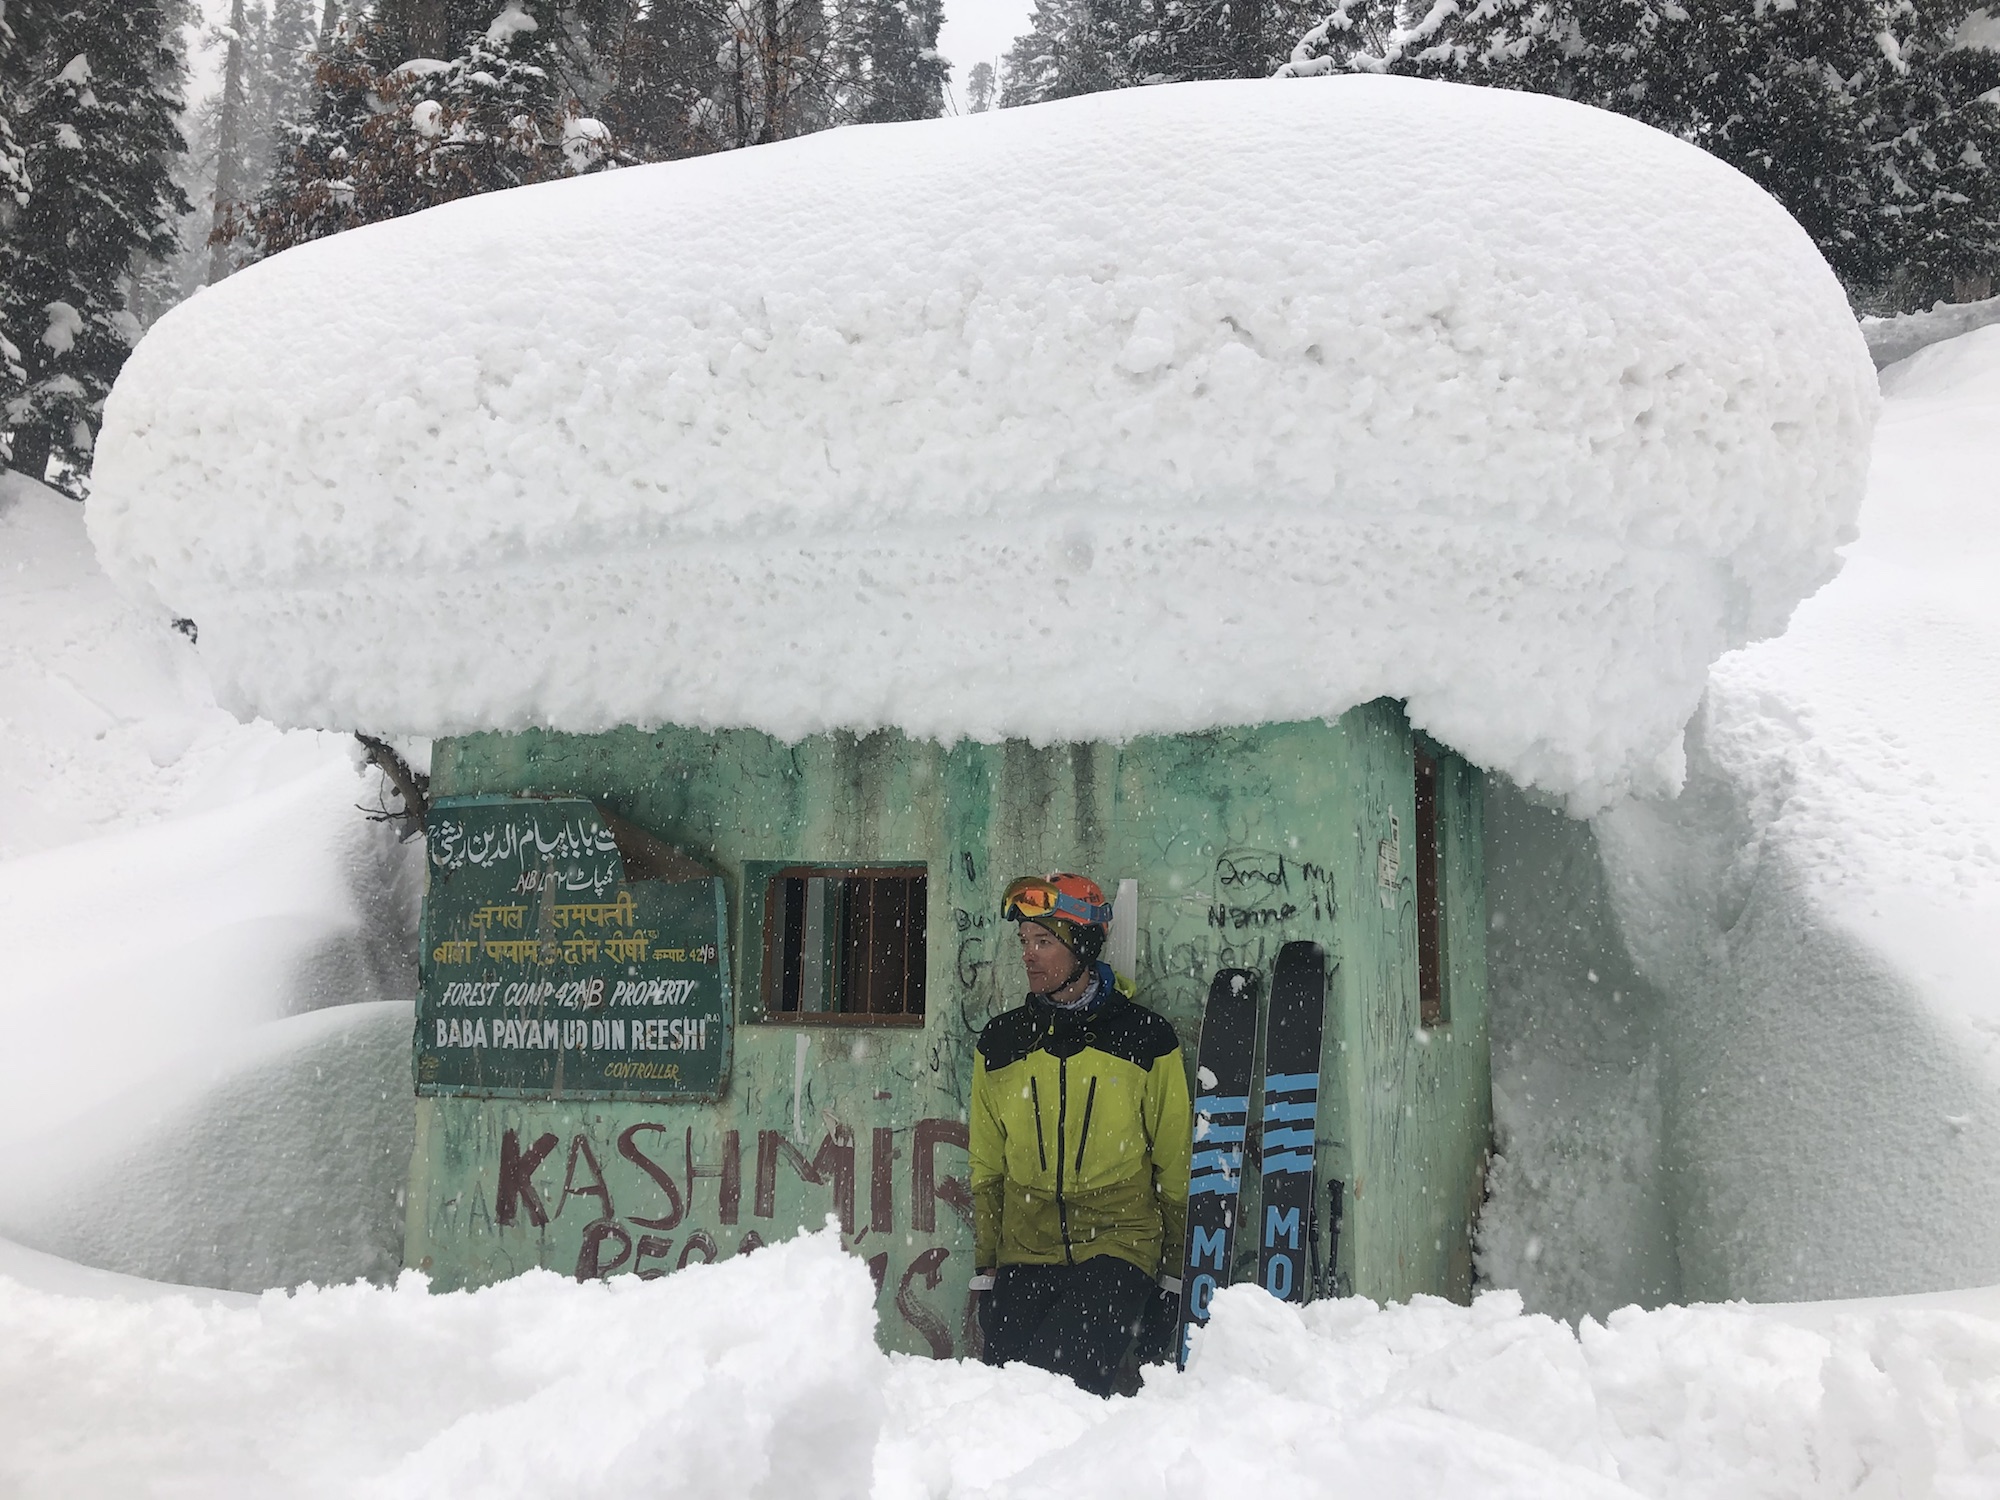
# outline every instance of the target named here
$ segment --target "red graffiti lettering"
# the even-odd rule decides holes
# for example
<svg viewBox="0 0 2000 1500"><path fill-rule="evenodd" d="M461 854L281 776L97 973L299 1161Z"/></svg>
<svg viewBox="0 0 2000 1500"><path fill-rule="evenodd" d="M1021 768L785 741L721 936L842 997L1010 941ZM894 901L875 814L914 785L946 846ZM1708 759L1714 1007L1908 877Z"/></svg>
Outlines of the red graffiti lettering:
<svg viewBox="0 0 2000 1500"><path fill-rule="evenodd" d="M525 1153L521 1152L517 1131L508 1128L502 1135L495 1219L500 1226L510 1226L515 1222L518 1206L525 1206L531 1226L539 1228L548 1224L548 1216L532 1182L533 1173L559 1142L555 1133L544 1133Z"/></svg>
<svg viewBox="0 0 2000 1500"><path fill-rule="evenodd" d="M654 1123L640 1123L629 1127L618 1136L617 1145L619 1154L642 1170L665 1193L668 1206L666 1214L655 1219L628 1214L632 1222L644 1228L664 1231L674 1229L680 1222L684 1213L684 1204L679 1189L668 1171L641 1150L636 1138L641 1131L666 1132L667 1127Z"/></svg>
<svg viewBox="0 0 2000 1500"><path fill-rule="evenodd" d="M642 1264L647 1259L664 1259L671 1253L672 1241L670 1237L647 1234L639 1239L634 1264L635 1274L641 1279L656 1279L669 1274L665 1267L647 1267Z"/></svg>
<svg viewBox="0 0 2000 1500"><path fill-rule="evenodd" d="M706 1231L698 1230L690 1234L677 1263L676 1269L684 1268L690 1263L690 1259L698 1250L701 1254L701 1263L711 1263L716 1259L718 1251L714 1240Z"/></svg>
<svg viewBox="0 0 2000 1500"><path fill-rule="evenodd" d="M568 1155L564 1185L554 1216L559 1219L570 1197L597 1197L600 1205L599 1219L611 1219L616 1213L607 1182L586 1136L580 1133L572 1139ZM591 1176L579 1187L577 1175L579 1161L586 1167Z"/></svg>
<svg viewBox="0 0 2000 1500"><path fill-rule="evenodd" d="M632 1257L632 1242L628 1234L611 1219L600 1219L588 1225L584 1231L574 1275L578 1282L606 1278ZM612 1237L619 1242L618 1256L607 1264L601 1260L602 1244Z"/></svg>
<svg viewBox="0 0 2000 1500"><path fill-rule="evenodd" d="M893 1188L894 1132L891 1127L875 1127L872 1133L869 1230L885 1234L893 1231Z"/></svg>
<svg viewBox="0 0 2000 1500"><path fill-rule="evenodd" d="M687 1207L690 1212L694 1208L695 1189L699 1177L719 1178L719 1219L723 1224L734 1225L739 1221L741 1189L740 1131L731 1130L724 1133L723 1158L720 1167L714 1170L701 1169L696 1164L692 1142L693 1130L688 1128L685 1141L687 1172Z"/></svg>
<svg viewBox="0 0 2000 1500"><path fill-rule="evenodd" d="M902 1276L896 1297L896 1307L906 1323L923 1336L934 1358L949 1358L952 1353L952 1340L944 1319L933 1309L915 1298L912 1282L921 1276L927 1289L935 1289L942 1279L941 1268L951 1252L942 1247L931 1247L917 1256Z"/></svg>
<svg viewBox="0 0 2000 1500"><path fill-rule="evenodd" d="M802 1181L814 1184L832 1183L836 1210L844 1233L852 1236L855 1222L855 1149L851 1132L845 1126L836 1126L824 1139L810 1163L781 1131L763 1130L759 1132L753 1211L757 1217L767 1219L774 1216L777 1166L782 1154Z"/></svg>
<svg viewBox="0 0 2000 1500"><path fill-rule="evenodd" d="M943 1200L970 1226L972 1219L970 1187L964 1179L952 1178L937 1179L935 1149L945 1144L965 1151L969 1146L969 1130L963 1122L942 1118L928 1118L915 1124L912 1154L913 1181L912 1228L918 1232L932 1233L936 1231L936 1201Z"/></svg>

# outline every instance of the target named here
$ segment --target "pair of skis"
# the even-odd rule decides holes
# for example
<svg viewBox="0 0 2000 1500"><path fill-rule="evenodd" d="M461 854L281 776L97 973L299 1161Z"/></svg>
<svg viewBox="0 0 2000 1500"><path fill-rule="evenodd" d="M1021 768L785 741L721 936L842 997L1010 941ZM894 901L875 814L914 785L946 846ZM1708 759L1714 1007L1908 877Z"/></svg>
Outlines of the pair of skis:
<svg viewBox="0 0 2000 1500"><path fill-rule="evenodd" d="M1258 1282L1280 1300L1304 1302L1312 1282L1309 1264L1320 1056L1326 994L1326 959L1318 944L1300 941L1283 944L1276 962L1264 1030L1262 1181ZM1210 989L1199 1045L1181 1318L1176 1364L1185 1368L1193 1328L1208 1321L1210 1300L1219 1286L1228 1284L1235 1238L1258 1029L1258 972L1227 968L1217 973Z"/></svg>

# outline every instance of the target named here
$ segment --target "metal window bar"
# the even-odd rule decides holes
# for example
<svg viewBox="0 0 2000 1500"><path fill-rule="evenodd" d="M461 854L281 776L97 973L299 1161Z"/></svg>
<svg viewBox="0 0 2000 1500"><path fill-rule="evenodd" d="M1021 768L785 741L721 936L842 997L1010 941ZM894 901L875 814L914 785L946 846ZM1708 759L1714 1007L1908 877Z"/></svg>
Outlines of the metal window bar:
<svg viewBox="0 0 2000 1500"><path fill-rule="evenodd" d="M767 1013L791 1019L920 1024L925 1010L927 875L920 869L797 868L781 872L768 887L765 944Z"/></svg>

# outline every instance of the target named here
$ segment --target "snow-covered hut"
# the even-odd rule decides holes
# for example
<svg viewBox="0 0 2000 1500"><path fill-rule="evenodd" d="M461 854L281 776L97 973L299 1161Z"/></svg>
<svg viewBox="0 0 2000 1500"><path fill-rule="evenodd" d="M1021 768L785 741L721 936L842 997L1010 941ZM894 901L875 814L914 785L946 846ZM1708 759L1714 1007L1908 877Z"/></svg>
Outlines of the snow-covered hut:
<svg viewBox="0 0 2000 1500"><path fill-rule="evenodd" d="M224 701L281 721L436 737L407 1258L448 1288L547 1264L584 1277L725 1257L833 1212L878 1279L887 1342L942 1353L962 1347L970 1238L961 1149L973 1037L1021 988L996 900L1012 874L1076 868L1119 889L1113 956L1193 1042L1209 974L1309 939L1328 954L1312 1290L1465 1296L1489 1125L1479 766L1588 809L1678 782L1680 734L1717 654L1771 632L1830 571L1859 499L1875 382L1840 289L1800 229L1750 182L1696 150L1629 122L1556 100L1384 78L1148 88L942 122L843 130L781 145L482 197L300 248L239 274L169 315L136 351L109 405L89 520L109 567L198 629Z"/></svg>

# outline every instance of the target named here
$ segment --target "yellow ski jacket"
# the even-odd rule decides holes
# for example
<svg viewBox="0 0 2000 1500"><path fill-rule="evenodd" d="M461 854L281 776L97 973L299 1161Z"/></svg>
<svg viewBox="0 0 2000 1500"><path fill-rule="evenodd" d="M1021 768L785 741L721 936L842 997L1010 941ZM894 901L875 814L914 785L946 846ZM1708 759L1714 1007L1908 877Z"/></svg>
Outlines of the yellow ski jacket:
<svg viewBox="0 0 2000 1500"><path fill-rule="evenodd" d="M972 1082L969 1131L976 1267L1016 1264L1071 1264L1099 1255L1116 1255L1152 1275L1179 1276L1183 1258L1190 1155L1190 1102L1177 1035L1164 1019L1129 999L1129 985L1098 964L1099 1000L1081 1015L1037 998L990 1021L979 1038Z"/></svg>

